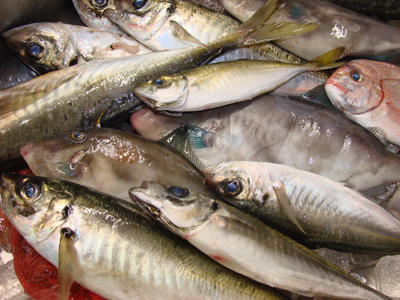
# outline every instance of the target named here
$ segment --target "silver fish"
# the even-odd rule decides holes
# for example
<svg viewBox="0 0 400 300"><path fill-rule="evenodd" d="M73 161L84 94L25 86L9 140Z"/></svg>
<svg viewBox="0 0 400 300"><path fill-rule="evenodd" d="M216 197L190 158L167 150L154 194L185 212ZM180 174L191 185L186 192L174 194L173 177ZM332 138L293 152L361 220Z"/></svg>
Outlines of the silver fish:
<svg viewBox="0 0 400 300"><path fill-rule="evenodd" d="M230 203L256 216L262 221L296 240L324 246L330 248L352 252L376 254L389 254L400 253L400 221L393 216L380 206L374 203L357 192L325 177L282 165L262 162L238 161L221 163L217 165L203 170L208 184L215 189L220 196Z"/></svg>
<svg viewBox="0 0 400 300"><path fill-rule="evenodd" d="M206 254L223 265L256 281L275 287L308 296L317 295L345 299L391 299L379 292L363 284L315 253L290 239L251 216L221 201L207 197L195 191L180 186L165 187L152 182L144 182L141 188L133 188L130 192L131 196L141 207L169 230L185 239Z"/></svg>
<svg viewBox="0 0 400 300"><path fill-rule="evenodd" d="M205 65L168 76L159 77L137 86L134 90L134 94L154 110L177 114L185 112L205 110L251 99L257 96L275 89L292 78L304 72L335 68L344 63L326 63L334 61L341 55L343 49L339 48L329 52L309 63L299 64L291 64L278 62L242 60Z"/></svg>
<svg viewBox="0 0 400 300"><path fill-rule="evenodd" d="M74 280L102 297L112 300L197 299L266 299L283 300L287 298L268 287L263 286L225 269L186 243L161 228L153 221L144 215L136 205L70 182L8 173L3 173L1 177L1 206L11 222L31 245L54 266L58 267L61 299L68 299L70 285Z"/></svg>
<svg viewBox="0 0 400 300"><path fill-rule="evenodd" d="M309 60L339 46L346 46L346 54L352 56L383 60L387 60L400 55L400 29L369 17L346 9L335 5L327 1L313 0L282 0L278 9L271 17L270 22L280 21L317 22L321 24L319 28L312 32L293 38L286 38L276 42L277 45L307 60ZM263 5L264 1L252 0L223 0L222 3L226 10L230 12L235 17L244 22Z"/></svg>
<svg viewBox="0 0 400 300"><path fill-rule="evenodd" d="M110 129L95 128L81 131L76 131L35 142L30 142L21 148L21 155L35 175L71 181L81 184L122 199L130 201L128 190L133 186L139 186L143 180L154 180L167 185L172 185L180 183L209 195L216 195L203 185L204 175L179 153L160 143L147 140L137 135Z"/></svg>
<svg viewBox="0 0 400 300"><path fill-rule="evenodd" d="M207 167L226 161L242 160L279 163L327 177L359 191L363 191L389 183L400 181L400 158L388 150L373 135L338 112L313 103L282 97L265 95L252 100L202 112L185 113L181 118L172 118L155 114L149 109L142 110L131 115L131 124L140 135L149 139L158 140L173 137L174 131L180 128L182 124L188 124L189 142L192 146L193 153Z"/></svg>
<svg viewBox="0 0 400 300"><path fill-rule="evenodd" d="M271 31L267 30L262 25L271 12L268 8L265 15L256 18L255 23L251 21L251 26L244 28L231 35L203 46L118 58L93 61L42 75L20 85L0 91L0 132L2 136L0 154L0 169L4 169L13 165L11 160L20 161L19 148L28 142L42 139L62 132L66 132L85 127L97 120L113 101L130 102L125 111L137 104L136 98L126 100L127 95L138 85L152 78L167 74L171 74L197 66L214 56L222 52L233 49L243 44L276 37L280 32L297 31L297 26L276 24ZM111 108L118 110L120 105L116 105Z"/></svg>
<svg viewBox="0 0 400 300"><path fill-rule="evenodd" d="M18 27L5 32L2 35L5 40L8 47L21 59L36 70L43 73L60 69L76 64L83 63L87 61L140 54L151 52L151 50L137 42L137 41L125 35L110 32L86 27L59 23L41 22L43 23L34 23Z"/></svg>

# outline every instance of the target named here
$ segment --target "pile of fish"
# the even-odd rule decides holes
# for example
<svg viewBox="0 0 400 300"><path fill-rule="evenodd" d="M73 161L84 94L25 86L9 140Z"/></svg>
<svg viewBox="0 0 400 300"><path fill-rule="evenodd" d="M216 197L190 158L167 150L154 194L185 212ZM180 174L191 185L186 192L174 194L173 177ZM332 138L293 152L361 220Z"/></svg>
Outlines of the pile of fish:
<svg viewBox="0 0 400 300"><path fill-rule="evenodd" d="M0 211L36 251L58 269L59 294L62 300L68 299L73 281L106 299L299 299L304 296L322 299L392 299L400 295L387 292L361 271L343 269L321 255L320 247L372 258L400 254L400 209L396 210L400 180L400 120L399 115L400 67L394 64L400 56L400 28L324 1L296 0L226 0L208 5L224 8L217 11L187 1L171 0L72 0L77 12L87 27L58 23L32 23L2 33L9 49L41 75L24 83L0 91ZM24 161L35 176L10 173L22 167ZM0 244L9 251L4 233L0 232Z"/></svg>

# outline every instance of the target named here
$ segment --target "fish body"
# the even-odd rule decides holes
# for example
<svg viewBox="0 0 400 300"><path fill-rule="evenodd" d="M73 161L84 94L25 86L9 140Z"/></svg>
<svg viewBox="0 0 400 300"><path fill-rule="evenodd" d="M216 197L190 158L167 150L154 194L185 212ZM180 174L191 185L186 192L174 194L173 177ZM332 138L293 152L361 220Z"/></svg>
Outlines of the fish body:
<svg viewBox="0 0 400 300"><path fill-rule="evenodd" d="M320 105L289 98L269 95L264 95L249 101L201 112L185 113L180 119L157 115L148 109L131 114L131 124L140 135L153 140L159 140L169 135L183 124L195 127L190 139L198 133L199 137L191 141L194 154L207 167L226 161L242 160L278 163L321 175L342 183L351 188L362 191L391 182L398 182L400 165L399 157L385 148L372 134L338 112Z"/></svg>
<svg viewBox="0 0 400 300"><path fill-rule="evenodd" d="M111 0L105 5L98 7L93 3L94 8L101 12L114 23L140 42L153 50L162 50L175 49L204 44L230 34L240 25L240 22L228 16L207 9L203 7L187 1L181 1L149 0L145 1L137 0L133 2L116 0Z"/></svg>
<svg viewBox="0 0 400 300"><path fill-rule="evenodd" d="M43 73L60 69L79 63L83 63L87 61L116 57L120 57L151 52L152 51L126 35L80 26L58 23L42 22L44 23L34 23L15 28L5 32L2 35L5 40L8 47L19 57L30 66Z"/></svg>
<svg viewBox="0 0 400 300"><path fill-rule="evenodd" d="M233 49L244 43L258 32L252 27L213 42L204 46L161 52L95 61L85 63L42 75L22 84L0 91L0 133L2 134L0 156L0 165L2 170L12 167L15 161L20 161L19 148L28 142L35 141L63 132L67 132L93 124L113 102L120 102L110 108L118 111L121 104L125 111L138 104L139 100L130 98L129 94L136 86L153 78L167 74L172 74L187 68L189 69L199 65L212 57L225 51ZM262 23L264 15L258 21ZM265 39L263 34L260 39ZM114 111L109 111L110 116ZM124 104L128 101L129 105Z"/></svg>
<svg viewBox="0 0 400 300"><path fill-rule="evenodd" d="M35 175L71 181L84 185L125 200L130 201L128 190L133 186L139 186L143 180L156 180L167 185L173 185L181 182L190 187L208 195L212 192L203 185L204 175L179 153L160 143L147 140L137 135L115 130L103 128L95 128L80 131L76 131L63 135L59 135L43 140L26 144L21 149L21 154Z"/></svg>
<svg viewBox="0 0 400 300"><path fill-rule="evenodd" d="M301 73L325 68L316 62L301 64L289 64L276 62L244 60L224 62L206 65L169 76L165 76L153 79L140 85L134 89L135 95L156 111L188 112L193 111L205 110L251 99L259 95L273 90ZM332 67L336 66L334 63Z"/></svg>
<svg viewBox="0 0 400 300"><path fill-rule="evenodd" d="M310 60L330 50L340 46L346 46L346 54L352 56L383 60L388 60L399 55L400 41L399 43L400 29L382 22L373 19L369 17L346 9L335 5L327 1L287 0L280 2L280 6L271 17L268 22L282 21L290 21L319 23L320 25L317 29L299 36L285 38L275 43L284 49L293 53L306 60ZM233 1L227 0L222 2L223 6L234 16L243 22L263 5L263 1Z"/></svg>
<svg viewBox="0 0 400 300"><path fill-rule="evenodd" d="M236 161L221 163L202 171L206 176L206 182L215 189L220 196L230 203L245 211L254 215L267 224L298 241L307 241L311 243L345 251L378 254L391 254L400 252L400 221L393 216L384 209L363 196L358 192L322 176L282 165L263 162Z"/></svg>
<svg viewBox="0 0 400 300"><path fill-rule="evenodd" d="M259 285L218 265L187 244L163 229L142 213L136 205L70 182L8 173L3 173L1 179L1 206L13 224L24 237L42 256L59 269L59 278L62 288L66 288L68 297L69 287L60 279L71 274L74 280L90 290L107 299L136 299L140 300L161 299L247 299L287 299L270 288ZM65 268L66 263L70 268Z"/></svg>
<svg viewBox="0 0 400 300"><path fill-rule="evenodd" d="M393 144L400 145L400 101L398 97L400 90L400 67L389 63L365 60L364 59L351 61L337 70L327 81L325 87L327 93L331 101L336 108L340 110L348 117L361 125L371 131L381 135L383 139Z"/></svg>
<svg viewBox="0 0 400 300"><path fill-rule="evenodd" d="M164 187L152 182L144 182L141 188L133 188L130 192L131 196L140 206L168 229L187 240L200 250L220 263L235 271L262 283L308 296L315 295L346 299L390 299L384 295L368 287L350 276L333 264L254 218L240 210L221 201L210 198L182 187Z"/></svg>

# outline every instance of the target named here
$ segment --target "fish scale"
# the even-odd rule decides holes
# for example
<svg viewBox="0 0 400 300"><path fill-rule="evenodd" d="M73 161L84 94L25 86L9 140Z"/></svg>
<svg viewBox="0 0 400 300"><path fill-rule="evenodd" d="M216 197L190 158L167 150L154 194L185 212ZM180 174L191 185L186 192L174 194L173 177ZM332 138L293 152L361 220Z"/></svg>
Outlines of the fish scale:
<svg viewBox="0 0 400 300"><path fill-rule="evenodd" d="M287 299L268 287L253 282L218 265L183 241L159 227L145 215L134 205L76 184L33 176L29 177L3 172L1 188L1 206L13 224L29 241L34 248L54 265L58 267L58 249L61 228L70 228L77 236L74 246L78 255L79 266L73 265L75 269L75 280L87 288L109 299L133 299L148 300L156 298L163 299L272 299ZM41 190L40 198L33 203L35 215L48 215L52 219L40 226L41 230L52 229L49 235L39 235L31 229L39 230L40 221L31 215L25 218L15 213L9 197L16 199L21 194L15 194L15 180L40 182ZM72 204L72 210L65 219L59 210L64 208L66 203ZM62 218L63 223L59 223L55 220ZM46 238L39 241L40 236Z"/></svg>

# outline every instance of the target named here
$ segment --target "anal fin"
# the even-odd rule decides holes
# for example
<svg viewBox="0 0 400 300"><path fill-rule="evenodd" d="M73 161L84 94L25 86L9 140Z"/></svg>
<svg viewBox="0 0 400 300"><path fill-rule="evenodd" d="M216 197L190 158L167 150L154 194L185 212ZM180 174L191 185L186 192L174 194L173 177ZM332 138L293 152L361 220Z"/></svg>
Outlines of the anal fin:
<svg viewBox="0 0 400 300"><path fill-rule="evenodd" d="M290 200L287 195L285 189L284 184L281 180L278 185L273 186L278 201L282 210L291 222L302 232L306 235L308 235L306 233L296 218L292 209L291 205Z"/></svg>

